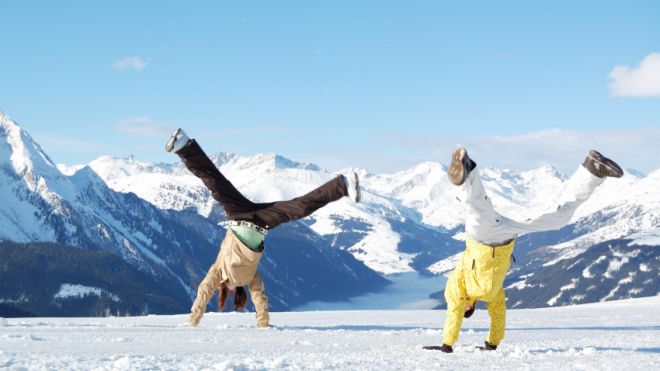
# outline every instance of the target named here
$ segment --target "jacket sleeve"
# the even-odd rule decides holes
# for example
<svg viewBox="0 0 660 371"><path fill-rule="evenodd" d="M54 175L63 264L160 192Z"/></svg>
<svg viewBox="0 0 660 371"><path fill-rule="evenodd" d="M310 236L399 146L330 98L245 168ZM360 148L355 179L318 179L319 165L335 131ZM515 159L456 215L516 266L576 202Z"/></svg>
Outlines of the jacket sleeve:
<svg viewBox="0 0 660 371"><path fill-rule="evenodd" d="M257 272L254 277L249 284L249 289L252 301L254 305L256 314L257 326L261 328L269 326L268 298L266 294L263 282L258 272Z"/></svg>
<svg viewBox="0 0 660 371"><path fill-rule="evenodd" d="M487 341L492 344L498 345L504 337L505 331L506 308L505 301L505 292L503 287L498 293L495 299L488 303L488 312L490 316L490 329L488 334Z"/></svg>
<svg viewBox="0 0 660 371"><path fill-rule="evenodd" d="M465 305L467 301L465 293L465 289L462 285L461 272L462 268L460 263L451 273L447 282L444 294L447 303L446 318L443 331L443 343L452 346L457 341L465 312Z"/></svg>
<svg viewBox="0 0 660 371"><path fill-rule="evenodd" d="M211 267L203 280L198 287L196 298L191 308L190 322L194 327L199 323L206 309L206 307L210 299L214 294L216 290L219 287L221 280L220 264L216 261Z"/></svg>

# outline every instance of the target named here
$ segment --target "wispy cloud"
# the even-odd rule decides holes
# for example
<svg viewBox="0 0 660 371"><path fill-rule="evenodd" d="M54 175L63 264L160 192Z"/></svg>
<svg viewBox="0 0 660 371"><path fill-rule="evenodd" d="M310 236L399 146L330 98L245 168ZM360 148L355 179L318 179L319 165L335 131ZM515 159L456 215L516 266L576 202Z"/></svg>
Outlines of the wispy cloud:
<svg viewBox="0 0 660 371"><path fill-rule="evenodd" d="M436 137L417 137L399 133L387 133L380 137L382 143L394 150L403 150L402 155L417 163L426 160L440 161L445 164L449 162L451 150L457 146L465 146L477 162L483 166L492 166L522 170L527 170L550 164L555 166L564 173L570 173L580 164L589 149L596 149L619 162L625 168L631 168L644 172L649 172L660 168L660 147L656 146L660 139L660 128L642 128L603 132L591 132L561 129L551 129L511 136L495 136L466 138Z"/></svg>
<svg viewBox="0 0 660 371"><path fill-rule="evenodd" d="M116 70L123 71L128 69L132 69L137 71L141 71L147 67L151 60L150 58L144 58L137 56L127 57L120 60L114 63L113 66Z"/></svg>
<svg viewBox="0 0 660 371"><path fill-rule="evenodd" d="M120 132L134 136L147 137L156 137L160 138L167 135L171 132L172 126L164 123L158 122L148 117L137 117L124 120L116 124L116 129Z"/></svg>
<svg viewBox="0 0 660 371"><path fill-rule="evenodd" d="M631 68L627 66L617 66L610 72L609 77L612 81L609 85L609 90L613 96L630 97L648 97L655 96L660 97L660 53L652 53L645 57L636 68Z"/></svg>
<svg viewBox="0 0 660 371"><path fill-rule="evenodd" d="M643 171L651 171L660 167L660 151L656 143L660 140L660 128L649 128L647 129L634 129L603 132L593 132L559 129L548 130L516 136L502 137L479 138L472 143L484 158L498 166L505 166L519 169L534 168L548 163L556 166L565 173L570 172L580 163L589 149L596 149L619 162L625 168L633 168Z"/></svg>

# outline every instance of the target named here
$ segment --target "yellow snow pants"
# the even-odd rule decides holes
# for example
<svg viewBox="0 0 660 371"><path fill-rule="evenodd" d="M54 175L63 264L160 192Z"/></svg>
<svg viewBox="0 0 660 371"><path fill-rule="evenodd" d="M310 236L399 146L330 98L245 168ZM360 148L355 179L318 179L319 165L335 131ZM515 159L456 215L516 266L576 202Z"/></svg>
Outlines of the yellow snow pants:
<svg viewBox="0 0 660 371"><path fill-rule="evenodd" d="M504 337L506 309L503 282L510 266L515 240L501 246L492 246L468 239L466 243L466 249L456 268L450 274L444 293L447 304L447 311L443 334L443 343L452 346L457 341L462 323L466 304L473 304L478 300L488 303L488 312L490 316L490 330L486 339L490 344L498 345Z"/></svg>

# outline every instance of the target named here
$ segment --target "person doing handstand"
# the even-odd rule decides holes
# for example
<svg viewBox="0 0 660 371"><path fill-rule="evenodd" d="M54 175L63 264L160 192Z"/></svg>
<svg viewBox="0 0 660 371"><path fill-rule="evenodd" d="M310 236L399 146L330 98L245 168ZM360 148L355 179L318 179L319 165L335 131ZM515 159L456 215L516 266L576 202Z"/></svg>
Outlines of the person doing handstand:
<svg viewBox="0 0 660 371"><path fill-rule="evenodd" d="M539 217L522 222L515 221L500 214L495 210L484 188L479 176L476 163L469 157L465 148L458 148L453 151L448 173L449 181L458 187L459 199L465 205L465 216L466 248L461 259L449 276L444 293L447 304L447 310L441 346L428 346L423 348L451 353L459 334L463 318L469 318L474 311L476 301L486 302L490 319L490 330L482 350L495 350L503 338L505 331L505 292L503 283L510 265L516 237L526 233L559 229L570 221L578 207L585 202L604 181L606 177L620 178L623 174L622 169L613 161L594 150L589 151L587 157L568 181L554 210Z"/></svg>
<svg viewBox="0 0 660 371"><path fill-rule="evenodd" d="M264 240L269 231L281 224L306 217L327 204L348 195L354 202L360 202L361 194L357 173L338 176L303 196L291 200L261 203L252 202L239 192L211 161L194 139L189 139L183 130L176 129L166 144L166 150L177 154L189 171L199 178L210 191L213 198L220 203L227 216L229 226L216 260L198 287L196 298L192 306L189 321L193 327L200 322L209 301L217 289L221 291L219 303L222 310L228 294L235 291L235 305L244 308L248 302L243 286L248 285L251 298L255 307L257 323L257 327L269 327L268 301L263 282L257 269L265 248Z"/></svg>

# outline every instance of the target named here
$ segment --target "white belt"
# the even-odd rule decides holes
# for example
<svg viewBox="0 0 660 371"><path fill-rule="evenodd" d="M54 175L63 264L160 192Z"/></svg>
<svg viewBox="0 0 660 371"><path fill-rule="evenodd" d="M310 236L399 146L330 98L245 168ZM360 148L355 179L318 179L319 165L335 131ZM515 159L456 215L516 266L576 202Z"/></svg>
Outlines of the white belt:
<svg viewBox="0 0 660 371"><path fill-rule="evenodd" d="M229 226L236 226L245 227L253 230L265 236L268 234L268 230L248 221L240 220L232 220L227 222L228 227Z"/></svg>

